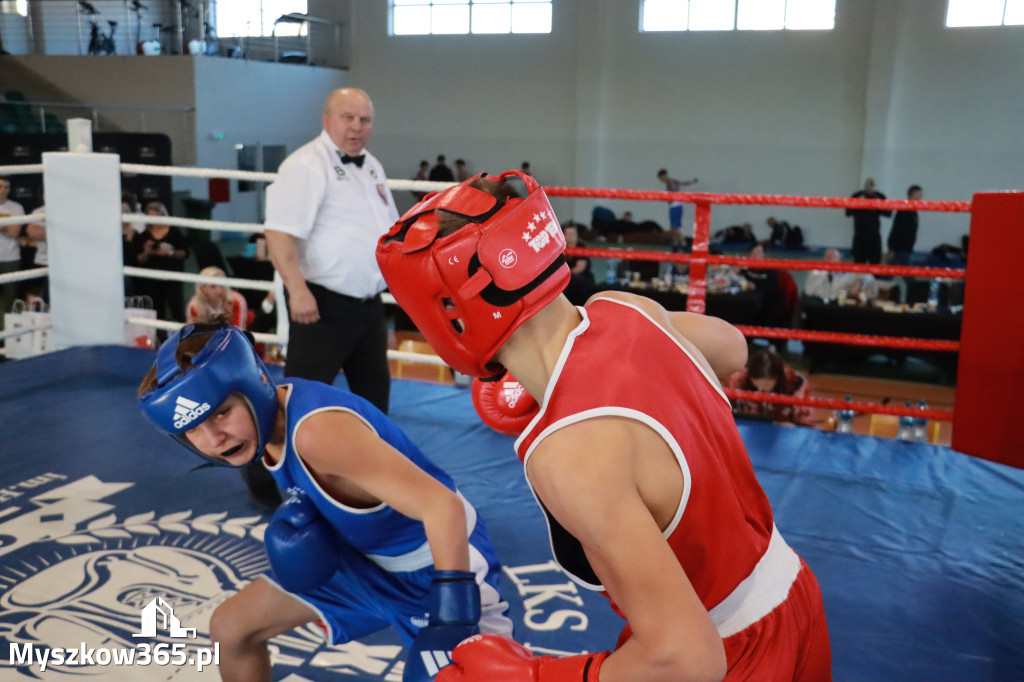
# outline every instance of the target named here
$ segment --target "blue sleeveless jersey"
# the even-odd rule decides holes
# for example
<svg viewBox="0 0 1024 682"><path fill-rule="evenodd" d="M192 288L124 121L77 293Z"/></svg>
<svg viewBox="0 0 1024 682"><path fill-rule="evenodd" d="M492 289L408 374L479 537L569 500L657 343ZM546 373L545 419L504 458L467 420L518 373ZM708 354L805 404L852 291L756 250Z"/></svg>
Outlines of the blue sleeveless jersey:
<svg viewBox="0 0 1024 682"><path fill-rule="evenodd" d="M283 386L288 389L285 405L287 431L281 460L273 466L263 459L279 486L285 489L296 487L304 491L315 504L320 512L350 545L386 570L393 571L417 570L433 563L423 524L400 513L383 503L373 508L353 508L340 503L324 492L313 478L294 449L294 438L296 431L307 417L328 410L337 410L353 414L371 428L380 437L407 457L421 469L450 489L456 491L453 480L438 467L384 414L366 400L352 393L315 381L290 377ZM471 507L466 500L468 531L473 532L476 520Z"/></svg>

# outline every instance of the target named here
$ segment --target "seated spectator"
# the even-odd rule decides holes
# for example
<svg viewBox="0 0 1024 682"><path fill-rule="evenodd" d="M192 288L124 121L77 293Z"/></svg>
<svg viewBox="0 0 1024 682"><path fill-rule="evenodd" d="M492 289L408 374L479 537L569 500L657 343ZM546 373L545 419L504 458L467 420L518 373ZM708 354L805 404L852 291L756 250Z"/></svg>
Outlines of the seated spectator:
<svg viewBox="0 0 1024 682"><path fill-rule="evenodd" d="M706 274L708 290L713 291L723 291L731 289L745 289L752 288L753 284L742 275L740 270L734 266L722 264L723 265L708 265ZM710 255L723 255L721 251L716 249L709 249Z"/></svg>
<svg viewBox="0 0 1024 682"><path fill-rule="evenodd" d="M18 225L0 226L0 275L16 272L21 266L21 248L18 240L24 226ZM0 218L23 216L25 214L23 206L18 202L8 199L11 186L10 178L6 176L0 176ZM3 309L8 310L16 298L17 290L17 283L11 282L0 286L3 298Z"/></svg>
<svg viewBox="0 0 1024 682"><path fill-rule="evenodd" d="M782 274L779 270L771 269L745 268L740 271L743 277L752 283L755 289L762 293L762 303L758 323L763 326L774 327L785 327L790 325L790 317L786 294L784 287ZM759 244L754 244L748 254L748 258L759 259L764 259L764 248Z"/></svg>
<svg viewBox="0 0 1024 682"><path fill-rule="evenodd" d="M425 160L421 160L418 171L412 179L419 181L427 181L428 179L430 167L429 162ZM413 194L417 201L421 201L426 196L426 192L414 191Z"/></svg>
<svg viewBox="0 0 1024 682"><path fill-rule="evenodd" d="M275 293L271 290L266 292L266 296L263 299L259 308L254 311L255 315L251 317L250 331L261 333L274 333L277 328L276 299Z"/></svg>
<svg viewBox="0 0 1024 682"><path fill-rule="evenodd" d="M25 244L23 251L27 249L32 251L32 262L28 264L28 268L48 267L48 255L47 234L45 226L41 222L25 224ZM31 309L41 303L47 304L49 297L48 276L37 279L24 281L22 284L24 288L24 299ZM40 206L32 211L30 215L45 219L45 206Z"/></svg>
<svg viewBox="0 0 1024 682"><path fill-rule="evenodd" d="M810 386L806 377L789 367L773 347L752 352L744 369L733 373L727 378L725 387L740 390L780 394L803 398L809 396ZM752 401L732 400L733 413L739 417L750 416L767 418L779 423L789 423L808 426L813 424L813 416L811 407Z"/></svg>
<svg viewBox="0 0 1024 682"><path fill-rule="evenodd" d="M808 273L804 287L804 296L818 297L828 301L846 297L858 277L850 273L827 270L813 270ZM831 263L837 263L841 261L840 252L834 248L830 248L825 251L823 261Z"/></svg>
<svg viewBox="0 0 1024 682"><path fill-rule="evenodd" d="M185 236L179 228L163 224L147 224L145 231L135 235L132 242L134 258L138 267L183 273L185 260L189 254L189 249ZM149 296L159 319L184 322L185 314L182 282L145 278L138 278L136 285L136 294ZM144 214L152 216L165 216L169 215L165 205L161 202L155 201L145 205Z"/></svg>
<svg viewBox="0 0 1024 682"><path fill-rule="evenodd" d="M741 225L736 225L725 228L715 233L714 241L726 244L749 244L757 242L750 223L744 223Z"/></svg>
<svg viewBox="0 0 1024 682"><path fill-rule="evenodd" d="M596 288L595 279L592 272L590 259L585 257L566 256L566 260L570 268L571 276L570 281L564 292L569 301L576 305L583 305ZM578 227L574 222L568 221L562 227L567 247L585 247L586 245L579 241Z"/></svg>
<svg viewBox="0 0 1024 682"><path fill-rule="evenodd" d="M768 242L771 246L789 249L804 249L804 240L802 228L798 225L791 225L786 221L780 221L773 217L769 217L766 222L771 228L771 233Z"/></svg>
<svg viewBox="0 0 1024 682"><path fill-rule="evenodd" d="M188 303L186 317L186 323L220 324L225 322L244 330L249 330L250 316L246 299L238 292L226 286L210 284L196 284L194 295ZM209 266L200 271L199 275L211 277L226 277L224 271L217 266Z"/></svg>
<svg viewBox="0 0 1024 682"><path fill-rule="evenodd" d="M838 271L812 270L806 278L803 295L821 298L827 302L833 300L854 300L861 303L867 303L880 298L881 294L892 290L895 285L893 281L877 279L869 273L851 273ZM840 262L840 255L837 249L831 248L826 251L824 258L826 262Z"/></svg>
<svg viewBox="0 0 1024 682"><path fill-rule="evenodd" d="M593 217L593 228L603 237L608 240L622 242L624 235L637 233L651 230L652 223L648 221L639 224L634 222L630 211L625 212L621 218L617 218L609 211L600 207L595 207ZM660 232L660 228L655 224L655 232Z"/></svg>

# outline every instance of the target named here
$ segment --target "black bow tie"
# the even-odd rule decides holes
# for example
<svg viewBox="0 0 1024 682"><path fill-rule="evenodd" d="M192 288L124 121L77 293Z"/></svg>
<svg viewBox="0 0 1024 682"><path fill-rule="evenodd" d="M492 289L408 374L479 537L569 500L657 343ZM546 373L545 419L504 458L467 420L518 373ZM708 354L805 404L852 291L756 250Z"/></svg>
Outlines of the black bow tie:
<svg viewBox="0 0 1024 682"><path fill-rule="evenodd" d="M341 154L340 157L343 164L351 163L361 168L365 160L365 154L355 156L351 156L346 154Z"/></svg>

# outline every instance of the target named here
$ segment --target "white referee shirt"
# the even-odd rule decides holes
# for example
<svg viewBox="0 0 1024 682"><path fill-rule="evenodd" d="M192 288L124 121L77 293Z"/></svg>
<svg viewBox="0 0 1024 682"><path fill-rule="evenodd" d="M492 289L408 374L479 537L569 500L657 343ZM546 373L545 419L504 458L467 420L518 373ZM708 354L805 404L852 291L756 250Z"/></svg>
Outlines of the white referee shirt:
<svg viewBox="0 0 1024 682"><path fill-rule="evenodd" d="M295 151L281 164L276 180L267 188L265 228L290 234L294 237L301 270L306 281L318 284L337 293L358 298L372 297L384 290L386 286L377 264L375 252L378 240L397 220L399 215L382 166L376 158L364 150L365 160L362 167L341 162L341 153L325 130L319 137Z"/></svg>
<svg viewBox="0 0 1024 682"><path fill-rule="evenodd" d="M0 231L0 263L7 263L20 261L20 246L16 238L9 237L6 233ZM23 216L24 210L21 204L12 200L8 200L0 204L0 218Z"/></svg>

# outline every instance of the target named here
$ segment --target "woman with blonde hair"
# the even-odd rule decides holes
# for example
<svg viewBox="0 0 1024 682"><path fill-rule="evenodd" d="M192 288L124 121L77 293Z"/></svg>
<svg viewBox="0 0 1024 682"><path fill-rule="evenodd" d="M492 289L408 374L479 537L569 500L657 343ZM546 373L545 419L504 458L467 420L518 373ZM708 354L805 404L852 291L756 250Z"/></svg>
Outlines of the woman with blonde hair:
<svg viewBox="0 0 1024 682"><path fill-rule="evenodd" d="M240 293L226 286L211 284L197 284L194 296L190 299L187 309L187 323L202 323L213 324L219 322L226 322L245 331L249 325L249 313L246 300ZM215 266L209 266L200 271L199 275L211 277L226 277L225 271Z"/></svg>

